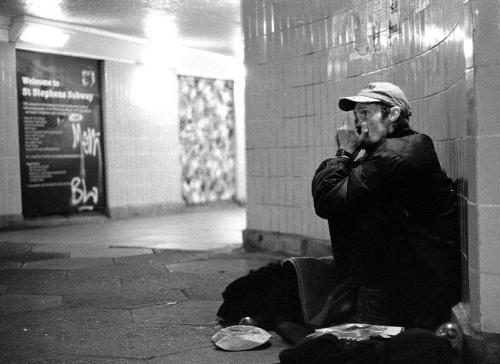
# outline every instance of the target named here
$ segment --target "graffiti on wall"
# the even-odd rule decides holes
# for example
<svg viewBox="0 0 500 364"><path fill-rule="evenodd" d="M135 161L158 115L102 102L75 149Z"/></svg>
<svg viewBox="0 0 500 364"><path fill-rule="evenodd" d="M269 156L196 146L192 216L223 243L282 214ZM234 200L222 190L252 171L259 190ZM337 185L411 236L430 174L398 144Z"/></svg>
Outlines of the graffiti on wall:
<svg viewBox="0 0 500 364"><path fill-rule="evenodd" d="M181 155L180 159L182 170L182 198L188 204L193 204L232 199L235 194L235 161L234 114L233 81L186 76L179 76L179 111Z"/></svg>
<svg viewBox="0 0 500 364"><path fill-rule="evenodd" d="M71 193L70 205L77 208L80 211L92 211L99 201L99 189L95 185L88 189L86 175L86 159L98 159L98 165L102 165L101 144L100 139L101 133L93 127L87 127L82 131L81 121L83 120L82 114L71 114L69 117L72 129L72 148L78 150L80 155L80 171L79 175L72 178L70 183Z"/></svg>
<svg viewBox="0 0 500 364"><path fill-rule="evenodd" d="M332 17L332 25L333 33L343 35L353 40L354 48L349 54L349 60L365 59L370 61L374 54L382 51L385 46L392 46L399 37L402 30L401 25L401 5L400 0L375 0L371 2L357 6L348 12L348 17L343 14L337 14ZM429 0L418 0L419 7L423 9L429 5Z"/></svg>

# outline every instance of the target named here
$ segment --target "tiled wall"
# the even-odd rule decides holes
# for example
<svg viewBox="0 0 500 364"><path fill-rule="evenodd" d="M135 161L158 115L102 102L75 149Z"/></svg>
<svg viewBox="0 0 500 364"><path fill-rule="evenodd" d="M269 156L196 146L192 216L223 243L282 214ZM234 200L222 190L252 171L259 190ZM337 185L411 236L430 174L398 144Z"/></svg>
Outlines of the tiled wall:
<svg viewBox="0 0 500 364"><path fill-rule="evenodd" d="M322 160L333 155L335 129L349 115L336 108L339 96L354 94L370 81L383 80L400 85L409 97L413 112L411 123L415 129L432 137L443 167L458 184L462 208L462 237L465 293L464 300L468 300L468 256L477 253L478 241L477 225L482 228L484 211L477 203L479 197L484 203L499 204L498 183L493 182L500 168L489 169L488 163L499 167L500 138L483 138L475 134L497 128L498 88L498 3L493 0L464 1L460 0L242 0L245 38L245 60L247 69L246 109L248 181L248 229L301 235L317 239L329 239L326 222L315 216L310 191L310 182L314 171ZM479 329L487 331L500 331L500 308L494 307L491 290L499 292L499 271L497 266L485 280L483 269L471 270L472 315ZM484 27L485 45L494 41L496 52L485 46L484 52L489 51L487 65L479 67L473 63L472 16ZM497 204L488 210L490 223L500 215ZM493 241L497 229L491 223L487 232ZM490 245L495 257L500 259L500 250L491 241ZM482 7L488 16L479 16L474 7ZM488 8L495 8L496 14L489 13Z"/></svg>
<svg viewBox="0 0 500 364"><path fill-rule="evenodd" d="M475 183L476 193L469 197L469 222L471 309L472 319L477 328L489 332L500 332L500 202L500 125L499 121L500 105L500 2L496 0L479 0L471 2L471 11L474 15L474 72L475 114L476 120L475 127L471 130L472 140L476 154L476 171L477 175Z"/></svg>
<svg viewBox="0 0 500 364"><path fill-rule="evenodd" d="M17 108L16 73L15 72L15 50L12 44L6 43L0 41L0 123L1 127L0 136L0 216L14 216L21 213L21 207L20 203L21 199L20 172L19 157L19 142Z"/></svg>
<svg viewBox="0 0 500 364"><path fill-rule="evenodd" d="M182 203L180 183L181 179L179 158L180 154L178 137L179 131L177 112L177 75L170 69L152 68L145 66L109 61L104 62L105 75L104 73L106 96L104 106L105 165L107 192L107 203L112 214L120 214L123 209L134 207L161 205L167 203Z"/></svg>

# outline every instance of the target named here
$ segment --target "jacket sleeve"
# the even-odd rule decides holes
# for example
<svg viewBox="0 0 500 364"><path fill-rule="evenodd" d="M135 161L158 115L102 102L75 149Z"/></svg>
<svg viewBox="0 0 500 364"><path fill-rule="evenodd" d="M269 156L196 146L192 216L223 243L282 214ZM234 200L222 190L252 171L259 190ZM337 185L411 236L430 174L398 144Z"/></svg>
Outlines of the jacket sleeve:
<svg viewBox="0 0 500 364"><path fill-rule="evenodd" d="M401 171L403 164L403 159L397 154L376 154L358 164L342 158L334 158L324 161L317 170L312 181L312 192L315 210L317 215L323 218L332 218L335 214L344 213L349 209L363 208L376 198L380 198L391 191L394 185L398 183L402 177Z"/></svg>
<svg viewBox="0 0 500 364"><path fill-rule="evenodd" d="M340 211L345 208L347 183L348 177L352 168L352 162L344 158L331 158L322 162L316 171L312 183L312 192L315 211L317 215L325 219L332 217L336 211Z"/></svg>

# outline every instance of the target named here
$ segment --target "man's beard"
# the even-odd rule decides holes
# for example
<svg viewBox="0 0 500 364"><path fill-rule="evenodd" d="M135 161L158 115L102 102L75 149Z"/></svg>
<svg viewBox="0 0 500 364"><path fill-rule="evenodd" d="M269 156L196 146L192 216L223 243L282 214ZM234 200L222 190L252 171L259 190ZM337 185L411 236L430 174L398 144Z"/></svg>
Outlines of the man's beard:
<svg viewBox="0 0 500 364"><path fill-rule="evenodd" d="M372 148L377 145L383 140L384 140L387 134L388 133L384 133L380 135L373 136L368 133L367 137L361 140L360 143L360 147L363 149L368 149Z"/></svg>

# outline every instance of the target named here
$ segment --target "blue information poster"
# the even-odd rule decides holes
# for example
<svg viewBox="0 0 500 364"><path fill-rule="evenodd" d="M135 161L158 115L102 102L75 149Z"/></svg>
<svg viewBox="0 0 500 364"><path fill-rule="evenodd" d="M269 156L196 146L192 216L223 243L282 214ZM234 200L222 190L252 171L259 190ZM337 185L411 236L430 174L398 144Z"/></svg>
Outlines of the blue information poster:
<svg viewBox="0 0 500 364"><path fill-rule="evenodd" d="M95 60L17 50L16 55L20 145L22 198L23 215L27 217L42 216L54 214L71 214L92 211L104 211L105 206L104 185L103 145L99 61Z"/></svg>

